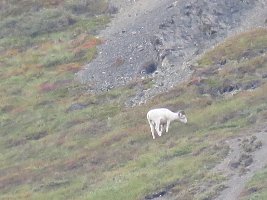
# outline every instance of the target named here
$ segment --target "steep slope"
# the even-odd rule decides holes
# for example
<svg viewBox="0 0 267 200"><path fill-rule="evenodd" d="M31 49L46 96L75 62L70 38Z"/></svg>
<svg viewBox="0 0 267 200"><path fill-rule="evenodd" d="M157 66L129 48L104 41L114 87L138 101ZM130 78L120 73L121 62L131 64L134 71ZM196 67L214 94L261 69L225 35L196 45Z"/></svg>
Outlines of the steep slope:
<svg viewBox="0 0 267 200"><path fill-rule="evenodd" d="M191 73L188 66L194 58L219 41L237 31L249 29L253 27L266 25L265 21L267 17L266 6L264 0L254 1L255 0L238 1L234 0L218 1L194 0L188 1L161 0L157 1L147 0L142 1L140 0L129 5L124 6L108 28L99 35L104 41L99 50L99 54L95 60L87 65L84 70L80 71L77 75L80 81L89 85L92 91L105 91L118 86L124 85L138 77L153 74L153 86L148 90L140 91L129 105L134 105L144 102L150 97L160 92L168 90L178 83L185 80Z"/></svg>

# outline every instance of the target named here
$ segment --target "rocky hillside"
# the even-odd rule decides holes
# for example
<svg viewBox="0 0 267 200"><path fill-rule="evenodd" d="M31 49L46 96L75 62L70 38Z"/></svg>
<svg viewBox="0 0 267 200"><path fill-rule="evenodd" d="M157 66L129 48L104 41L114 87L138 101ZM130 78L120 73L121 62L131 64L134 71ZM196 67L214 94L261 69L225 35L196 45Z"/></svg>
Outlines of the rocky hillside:
<svg viewBox="0 0 267 200"><path fill-rule="evenodd" d="M189 65L194 64L195 58L209 48L221 41L226 37L236 32L258 26L266 26L267 14L266 9L267 9L265 0L216 0L212 1L204 0L182 0L178 1L170 0L141 0L137 1L132 1L127 4L120 4L122 1L114 1L122 8L108 28L99 35L104 42L99 48L99 53L95 60L87 65L84 70L80 71L77 76L80 81L89 85L90 90L95 91L105 91L128 83L135 79L142 77L153 77L153 83L149 89L140 88L135 97L128 102L128 105L134 105L142 103L152 96L160 92L168 90L178 83L187 79L191 72ZM222 58L217 61L222 64L226 61Z"/></svg>
<svg viewBox="0 0 267 200"><path fill-rule="evenodd" d="M266 8L265 1L215 0L176 1L164 0L14 0L0 2L0 187L0 199L43 200L49 199L66 200L178 200L258 200L267 199L267 101L267 47ZM184 110L188 119L187 125L172 121L169 131L153 141L146 118L147 111L157 107L166 107L173 111ZM87 69L82 68L88 62Z"/></svg>

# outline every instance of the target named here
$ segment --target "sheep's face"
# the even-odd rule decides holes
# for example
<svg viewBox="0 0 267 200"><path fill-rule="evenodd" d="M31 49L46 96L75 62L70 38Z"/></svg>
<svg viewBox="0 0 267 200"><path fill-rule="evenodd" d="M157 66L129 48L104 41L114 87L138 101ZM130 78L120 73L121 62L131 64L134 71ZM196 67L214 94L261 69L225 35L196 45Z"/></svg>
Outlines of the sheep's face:
<svg viewBox="0 0 267 200"><path fill-rule="evenodd" d="M184 111L178 111L178 114L177 112L179 120L184 123L187 123L187 119Z"/></svg>

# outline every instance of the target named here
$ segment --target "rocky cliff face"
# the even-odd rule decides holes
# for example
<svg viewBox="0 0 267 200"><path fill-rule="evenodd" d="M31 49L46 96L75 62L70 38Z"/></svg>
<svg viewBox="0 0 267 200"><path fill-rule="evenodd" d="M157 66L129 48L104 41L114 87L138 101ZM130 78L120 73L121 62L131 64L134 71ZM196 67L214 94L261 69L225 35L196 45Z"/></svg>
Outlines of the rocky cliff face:
<svg viewBox="0 0 267 200"><path fill-rule="evenodd" d="M135 79L142 77L153 77L153 86L147 90L140 89L135 98L128 102L128 105L134 105L144 102L150 97L160 92L165 91L187 79L191 72L189 67L194 61L196 57L215 44L221 41L227 36L243 29L248 29L254 26L266 26L267 12L265 0L182 0L178 1L170 0L141 0L134 2L130 2L121 8L108 28L99 34L104 42L100 45L96 59L92 62L85 66L85 69L77 73L77 78L83 83L87 83L92 91L106 91L118 86L124 85ZM218 63L223 61L218 60Z"/></svg>

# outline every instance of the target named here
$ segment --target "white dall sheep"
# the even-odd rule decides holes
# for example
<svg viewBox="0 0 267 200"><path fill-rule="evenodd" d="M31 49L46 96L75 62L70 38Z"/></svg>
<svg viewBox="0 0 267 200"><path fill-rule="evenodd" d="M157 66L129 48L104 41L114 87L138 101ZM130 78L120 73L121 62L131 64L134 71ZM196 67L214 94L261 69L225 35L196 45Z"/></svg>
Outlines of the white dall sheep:
<svg viewBox="0 0 267 200"><path fill-rule="evenodd" d="M166 133L167 133L171 122L175 120L179 120L184 123L187 123L187 119L184 111L179 111L176 113L169 110L165 108L156 108L158 109L153 109L148 112L147 115L147 119L148 121L150 126L153 139L155 139L155 129L159 136L161 136L164 128L166 128Z"/></svg>

